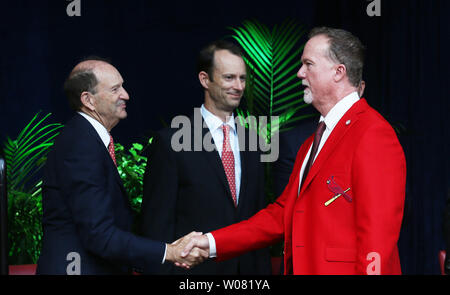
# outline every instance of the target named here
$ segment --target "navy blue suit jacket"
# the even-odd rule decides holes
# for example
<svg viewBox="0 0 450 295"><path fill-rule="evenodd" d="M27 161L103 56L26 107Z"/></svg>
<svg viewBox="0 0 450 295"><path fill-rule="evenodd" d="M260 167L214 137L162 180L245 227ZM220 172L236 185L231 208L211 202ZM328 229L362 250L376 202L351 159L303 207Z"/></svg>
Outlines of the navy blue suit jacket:
<svg viewBox="0 0 450 295"><path fill-rule="evenodd" d="M149 272L161 263L164 254L165 244L134 235L130 232L132 225L132 213L128 198L117 170L108 152L96 131L88 121L77 113L67 124L56 140L53 148L49 155L44 169L43 184L43 245L37 268L37 274L66 274L67 268L72 261L68 254L74 252L79 253L81 274L114 274L129 273L133 267Z"/></svg>

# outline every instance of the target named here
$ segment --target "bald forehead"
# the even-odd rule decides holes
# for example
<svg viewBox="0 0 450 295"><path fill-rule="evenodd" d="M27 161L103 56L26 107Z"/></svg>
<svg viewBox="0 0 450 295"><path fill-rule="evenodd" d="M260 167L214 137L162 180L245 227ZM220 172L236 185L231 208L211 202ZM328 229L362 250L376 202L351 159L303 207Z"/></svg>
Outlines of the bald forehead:
<svg viewBox="0 0 450 295"><path fill-rule="evenodd" d="M112 65L106 62L97 60L87 60L82 62L81 62L75 66L71 73L75 73L81 71L87 71L89 70L95 73L106 69L112 69L116 70Z"/></svg>

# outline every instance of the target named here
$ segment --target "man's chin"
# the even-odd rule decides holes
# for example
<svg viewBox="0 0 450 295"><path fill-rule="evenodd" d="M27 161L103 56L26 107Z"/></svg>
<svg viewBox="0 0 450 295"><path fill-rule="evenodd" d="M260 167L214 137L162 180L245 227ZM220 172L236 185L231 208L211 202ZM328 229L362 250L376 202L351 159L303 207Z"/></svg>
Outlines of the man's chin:
<svg viewBox="0 0 450 295"><path fill-rule="evenodd" d="M304 97L303 99L306 104L312 104L313 99L311 98L313 97Z"/></svg>
<svg viewBox="0 0 450 295"><path fill-rule="evenodd" d="M303 99L306 104L311 104L313 100L313 97L311 92L309 88L307 88L304 90L304 94Z"/></svg>
<svg viewBox="0 0 450 295"><path fill-rule="evenodd" d="M123 119L127 118L128 115L126 111L124 109L118 116L118 118L122 120Z"/></svg>
<svg viewBox="0 0 450 295"><path fill-rule="evenodd" d="M241 99L242 98L234 98L236 99L231 99L228 103L228 105L231 110L232 111L238 107L239 107Z"/></svg>

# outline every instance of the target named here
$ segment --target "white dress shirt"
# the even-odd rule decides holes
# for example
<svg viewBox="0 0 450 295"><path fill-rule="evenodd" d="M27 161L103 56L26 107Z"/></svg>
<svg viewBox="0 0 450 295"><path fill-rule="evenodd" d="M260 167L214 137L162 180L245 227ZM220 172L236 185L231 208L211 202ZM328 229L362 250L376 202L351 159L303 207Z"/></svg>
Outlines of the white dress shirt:
<svg viewBox="0 0 450 295"><path fill-rule="evenodd" d="M314 159L315 160L320 152L326 141L335 127L339 121L344 115L359 99L357 92L352 92L337 103L329 112L325 117L321 116L318 122L325 121L326 127L321 139L318 149L317 153ZM210 253L209 257L212 258L217 257L215 240L211 233L207 233L206 235L208 239L210 248ZM311 152L312 144L311 145L308 152L303 162L299 176L299 192L302 177L307 161Z"/></svg>

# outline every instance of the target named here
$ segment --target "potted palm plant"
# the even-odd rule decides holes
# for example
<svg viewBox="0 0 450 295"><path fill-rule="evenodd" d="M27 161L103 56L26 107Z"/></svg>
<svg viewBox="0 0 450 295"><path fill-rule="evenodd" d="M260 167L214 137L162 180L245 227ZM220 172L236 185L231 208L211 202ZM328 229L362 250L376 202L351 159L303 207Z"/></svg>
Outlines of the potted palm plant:
<svg viewBox="0 0 450 295"><path fill-rule="evenodd" d="M4 143L3 148L7 169L6 178L7 182L8 208L7 212L8 218L9 264L15 265L30 264L35 264L39 256L41 246L42 232L41 220L42 216L42 201L41 188L42 182L38 174L45 163L47 153L53 144L54 139L59 133L58 131L63 125L57 123L45 124L45 122L51 114L41 117L40 112L38 112L14 140L8 137Z"/></svg>

